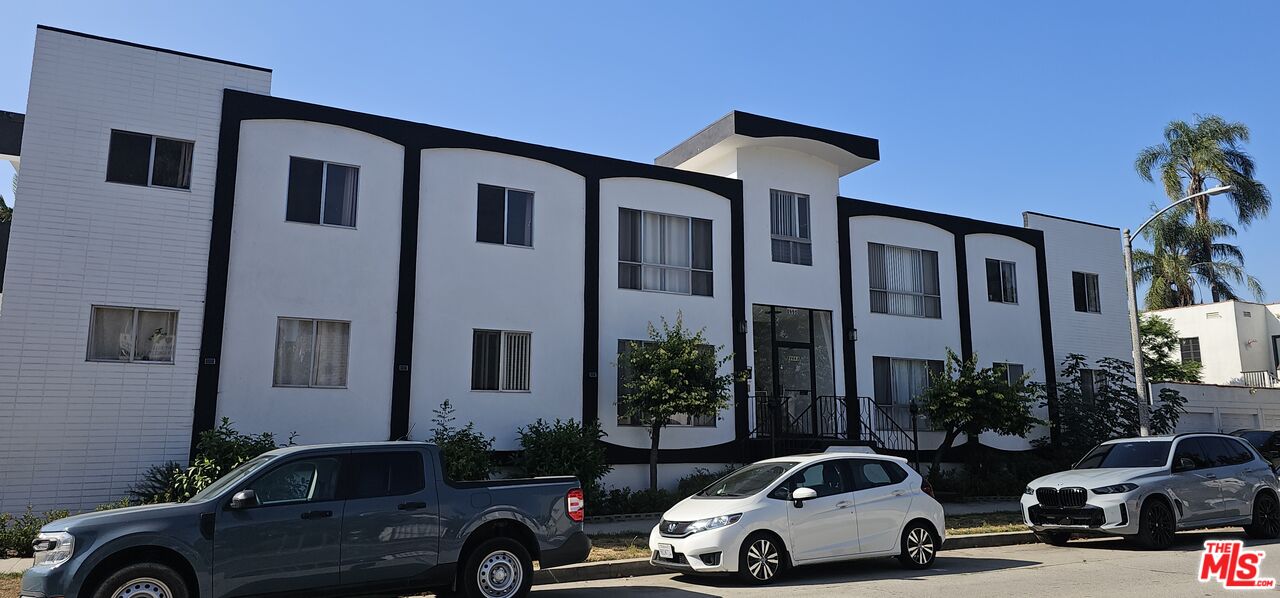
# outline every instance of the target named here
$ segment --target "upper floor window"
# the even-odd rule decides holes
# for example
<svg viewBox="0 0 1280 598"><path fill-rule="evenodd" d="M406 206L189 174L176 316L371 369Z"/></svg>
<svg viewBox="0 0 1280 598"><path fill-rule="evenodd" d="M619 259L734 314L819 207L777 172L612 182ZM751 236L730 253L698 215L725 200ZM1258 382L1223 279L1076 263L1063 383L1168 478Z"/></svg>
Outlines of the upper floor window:
<svg viewBox="0 0 1280 598"><path fill-rule="evenodd" d="M871 312L876 313L931 318L941 318L938 253L934 251L901 247L869 242L869 263Z"/></svg>
<svg viewBox="0 0 1280 598"><path fill-rule="evenodd" d="M1179 338L1180 348L1180 357L1182 362L1187 363L1192 362L1201 363L1201 351L1199 337Z"/></svg>
<svg viewBox="0 0 1280 598"><path fill-rule="evenodd" d="M291 156L290 161L286 215L288 221L348 227L356 227L356 217L359 167Z"/></svg>
<svg viewBox="0 0 1280 598"><path fill-rule="evenodd" d="M1012 262L987 258L986 263L986 271L989 301L1007 303L1017 303L1016 263Z"/></svg>
<svg viewBox="0 0 1280 598"><path fill-rule="evenodd" d="M1098 274L1074 272L1072 274L1075 311L1079 312L1100 313L1100 299Z"/></svg>
<svg viewBox="0 0 1280 598"><path fill-rule="evenodd" d="M92 306L87 361L173 363L178 311L143 309L122 307Z"/></svg>
<svg viewBox="0 0 1280 598"><path fill-rule="evenodd" d="M531 379L531 333L510 331L475 329L473 333L473 345L472 390L493 391L529 391Z"/></svg>
<svg viewBox="0 0 1280 598"><path fill-rule="evenodd" d="M771 190L771 214L772 260L776 262L806 265L812 265L812 254L810 216L810 199L808 195L776 190Z"/></svg>
<svg viewBox="0 0 1280 598"><path fill-rule="evenodd" d="M533 209L533 200L534 196L533 192L481 184L478 188L476 241L480 242L527 247L532 247Z"/></svg>
<svg viewBox="0 0 1280 598"><path fill-rule="evenodd" d="M273 386L288 387L346 388L348 375L350 323L343 321L304 319L282 317L278 319Z"/></svg>
<svg viewBox="0 0 1280 598"><path fill-rule="evenodd" d="M701 219L619 208L619 288L708 296L713 296L712 247L712 220Z"/></svg>
<svg viewBox="0 0 1280 598"><path fill-rule="evenodd" d="M106 181L136 185L164 187L189 190L194 142L118 130L111 130Z"/></svg>

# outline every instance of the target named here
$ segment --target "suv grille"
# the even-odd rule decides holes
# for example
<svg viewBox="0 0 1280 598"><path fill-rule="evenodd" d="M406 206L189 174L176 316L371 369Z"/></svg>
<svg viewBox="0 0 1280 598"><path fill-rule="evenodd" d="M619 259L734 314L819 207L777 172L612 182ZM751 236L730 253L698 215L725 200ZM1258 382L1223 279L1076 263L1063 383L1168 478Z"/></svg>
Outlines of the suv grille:
<svg viewBox="0 0 1280 598"><path fill-rule="evenodd" d="M1036 490L1036 496L1039 504L1048 508L1079 508L1084 507L1087 501L1087 491L1081 487L1069 487L1060 489L1054 488L1040 488Z"/></svg>

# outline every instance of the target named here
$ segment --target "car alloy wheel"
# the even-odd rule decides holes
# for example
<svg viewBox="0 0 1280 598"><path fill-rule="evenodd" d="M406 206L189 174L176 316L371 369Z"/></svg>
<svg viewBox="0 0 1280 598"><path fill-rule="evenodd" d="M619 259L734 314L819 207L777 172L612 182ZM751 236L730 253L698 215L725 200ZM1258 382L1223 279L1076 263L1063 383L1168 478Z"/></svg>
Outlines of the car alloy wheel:
<svg viewBox="0 0 1280 598"><path fill-rule="evenodd" d="M482 593L489 598L509 598L517 593L522 585L524 573L520 559L506 549L489 553L481 563L477 571L477 584Z"/></svg>
<svg viewBox="0 0 1280 598"><path fill-rule="evenodd" d="M933 558L936 550L932 536L929 531L921 527L916 527L909 532L907 539L906 549L907 555L914 563L921 566L925 566L929 564Z"/></svg>
<svg viewBox="0 0 1280 598"><path fill-rule="evenodd" d="M766 538L759 538L752 543L746 552L746 565L751 576L760 581L769 581L776 575L781 566L781 557L779 551L772 541Z"/></svg>
<svg viewBox="0 0 1280 598"><path fill-rule="evenodd" d="M1143 510L1141 526L1145 527L1145 539L1144 543L1147 547L1158 550L1166 548L1173 543L1175 534L1175 523L1172 511L1162 502L1149 501Z"/></svg>
<svg viewBox="0 0 1280 598"><path fill-rule="evenodd" d="M154 578L139 578L126 582L111 594L112 598L172 598L173 594L169 587L164 583Z"/></svg>
<svg viewBox="0 0 1280 598"><path fill-rule="evenodd" d="M1268 539L1280 538L1280 504L1275 497L1269 494L1259 494L1255 500L1253 507L1253 519L1251 524L1244 527L1249 538Z"/></svg>

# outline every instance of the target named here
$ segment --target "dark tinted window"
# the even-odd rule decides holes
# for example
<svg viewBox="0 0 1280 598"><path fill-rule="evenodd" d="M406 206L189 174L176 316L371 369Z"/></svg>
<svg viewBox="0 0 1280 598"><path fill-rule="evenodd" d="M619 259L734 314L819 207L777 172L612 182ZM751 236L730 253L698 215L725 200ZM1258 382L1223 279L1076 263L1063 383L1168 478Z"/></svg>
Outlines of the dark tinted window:
<svg viewBox="0 0 1280 598"><path fill-rule="evenodd" d="M1227 439L1214 437L1201 437L1199 440L1206 457L1214 467L1234 465L1239 463L1237 452Z"/></svg>
<svg viewBox="0 0 1280 598"><path fill-rule="evenodd" d="M533 194L525 191L507 190L506 242L510 245L532 247L533 212Z"/></svg>
<svg viewBox="0 0 1280 598"><path fill-rule="evenodd" d="M807 467L791 477L781 488L785 487L787 491L787 496L796 489L801 487L814 489L818 497L830 496L851 491L852 487L838 461L828 461Z"/></svg>
<svg viewBox="0 0 1280 598"><path fill-rule="evenodd" d="M481 184L478 187L477 210L477 227L476 240L480 242L503 244L504 240L505 188Z"/></svg>
<svg viewBox="0 0 1280 598"><path fill-rule="evenodd" d="M1122 442L1100 445L1092 450L1076 465L1076 469L1147 467L1161 467L1166 464L1171 443L1167 441L1135 441L1133 442Z"/></svg>
<svg viewBox="0 0 1280 598"><path fill-rule="evenodd" d="M163 138L156 138L155 143L151 185L183 189L190 189L190 178L194 144L190 142Z"/></svg>
<svg viewBox="0 0 1280 598"><path fill-rule="evenodd" d="M852 473L855 490L861 490L897 484L903 482L908 475L900 466L895 463L877 460L856 459L847 461L849 468Z"/></svg>
<svg viewBox="0 0 1280 598"><path fill-rule="evenodd" d="M324 224L351 227L356 226L356 215L358 183L358 168L337 164L327 163L324 198Z"/></svg>
<svg viewBox="0 0 1280 598"><path fill-rule="evenodd" d="M148 135L115 130L111 132L106 181L140 185L147 185L151 153L152 136Z"/></svg>
<svg viewBox="0 0 1280 598"><path fill-rule="evenodd" d="M1240 433L1239 436L1247 441L1252 445L1260 449L1266 447L1267 443L1272 439L1274 433L1266 431L1253 431Z"/></svg>
<svg viewBox="0 0 1280 598"><path fill-rule="evenodd" d="M738 497L749 496L759 492L774 482L783 474L795 466L797 462L769 462L753 464L738 470L708 486L696 494L696 496L711 497Z"/></svg>
<svg viewBox="0 0 1280 598"><path fill-rule="evenodd" d="M319 223L324 170L324 163L321 161L295 157L291 157L289 174L286 213L286 220L296 222Z"/></svg>
<svg viewBox="0 0 1280 598"><path fill-rule="evenodd" d="M1201 469L1215 466L1206 449L1202 444L1202 438L1185 438L1178 442L1173 459L1173 465L1175 469L1183 469L1183 460L1186 459L1191 462L1195 469Z"/></svg>
<svg viewBox="0 0 1280 598"><path fill-rule="evenodd" d="M382 453L354 454L348 457L344 471L347 497L352 499L408 495L425 489L425 474L421 454L415 451L399 451Z"/></svg>
<svg viewBox="0 0 1280 598"><path fill-rule="evenodd" d="M252 483L249 487L256 492L259 503L263 505L278 503L305 502L315 502L334 499L336 493L338 470L338 459L330 457L319 457L293 461L277 466Z"/></svg>
<svg viewBox="0 0 1280 598"><path fill-rule="evenodd" d="M501 341L501 332L490 330L475 330L473 334L473 357L472 390L499 390L499 376Z"/></svg>

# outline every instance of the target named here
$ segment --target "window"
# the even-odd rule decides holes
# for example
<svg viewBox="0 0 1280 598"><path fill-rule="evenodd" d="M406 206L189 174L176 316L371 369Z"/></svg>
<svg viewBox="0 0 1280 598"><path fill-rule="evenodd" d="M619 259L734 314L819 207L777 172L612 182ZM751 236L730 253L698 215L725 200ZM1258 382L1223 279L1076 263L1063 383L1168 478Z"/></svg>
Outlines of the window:
<svg viewBox="0 0 1280 598"><path fill-rule="evenodd" d="M347 227L356 227L356 219L359 167L291 156L288 184L286 214L287 221Z"/></svg>
<svg viewBox="0 0 1280 598"><path fill-rule="evenodd" d="M804 265L812 265L812 255L810 221L810 199L808 195L775 190L771 190L771 216L772 260L776 262Z"/></svg>
<svg viewBox="0 0 1280 598"><path fill-rule="evenodd" d="M533 209L533 192L481 184L478 188L476 241L480 242L525 247L532 247Z"/></svg>
<svg viewBox="0 0 1280 598"><path fill-rule="evenodd" d="M883 412L876 417L881 417L885 414L892 418L892 422L906 429L910 429L911 421L910 405L929 387L931 377L940 374L943 370L943 362L936 360L904 359L875 356L873 360L874 391L876 404L880 406ZM889 421L876 421L876 429L881 430L893 429Z"/></svg>
<svg viewBox="0 0 1280 598"><path fill-rule="evenodd" d="M262 506L281 503L320 502L334 499L336 493L339 462L337 458L329 457L320 457L290 462L279 466L260 477L250 486L257 496L258 503Z"/></svg>
<svg viewBox="0 0 1280 598"><path fill-rule="evenodd" d="M1021 379L1025 372L1024 364L993 362L993 370L1002 372L1010 385L1016 385Z"/></svg>
<svg viewBox="0 0 1280 598"><path fill-rule="evenodd" d="M531 333L506 331L475 329L473 335L472 390L489 391L530 391L531 344Z"/></svg>
<svg viewBox="0 0 1280 598"><path fill-rule="evenodd" d="M851 459L846 462L852 474L855 490L864 490L878 487L894 485L905 481L907 474L901 467L894 463L876 460L858 459Z"/></svg>
<svg viewBox="0 0 1280 598"><path fill-rule="evenodd" d="M1179 339L1180 347L1180 353L1181 361L1185 363L1201 363L1201 351L1198 337L1192 337L1188 338L1183 338Z"/></svg>
<svg viewBox="0 0 1280 598"><path fill-rule="evenodd" d="M989 301L1005 303L1017 303L1016 263L987 258L986 263L986 270Z"/></svg>
<svg viewBox="0 0 1280 598"><path fill-rule="evenodd" d="M1083 368L1079 370L1079 383L1081 396L1085 403L1092 405L1098 396L1103 390L1103 380L1101 375L1098 370L1088 369Z"/></svg>
<svg viewBox="0 0 1280 598"><path fill-rule="evenodd" d="M174 363L174 349L178 311L99 306L92 307L87 357L88 361L164 363L170 364Z"/></svg>
<svg viewBox="0 0 1280 598"><path fill-rule="evenodd" d="M712 253L712 222L708 220L619 208L619 288L708 296L713 296Z"/></svg>
<svg viewBox="0 0 1280 598"><path fill-rule="evenodd" d="M106 181L135 185L164 187L190 190L192 160L194 146L193 142L124 131L111 130Z"/></svg>
<svg viewBox="0 0 1280 598"><path fill-rule="evenodd" d="M934 251L915 249L869 242L869 264L871 304L871 312L876 313L931 318L941 318L938 253Z"/></svg>
<svg viewBox="0 0 1280 598"><path fill-rule="evenodd" d="M282 317L278 319L273 387L292 387L343 388L347 387L349 348L350 323L343 321L304 319Z"/></svg>
<svg viewBox="0 0 1280 598"><path fill-rule="evenodd" d="M1100 313L1100 298L1098 280L1098 274L1072 272L1075 310L1078 312Z"/></svg>
<svg viewBox="0 0 1280 598"><path fill-rule="evenodd" d="M771 497L786 499L798 488L809 488L815 490L818 498L837 495L853 491L853 486L846 477L846 473L838 460L830 460L812 465L795 474L771 493Z"/></svg>
<svg viewBox="0 0 1280 598"><path fill-rule="evenodd" d="M692 417L684 414L675 414L668 419L667 426L684 426L715 427L717 418L713 415L707 416ZM629 369L620 365L618 370L617 383L617 396L620 402L626 399L627 393L626 386L633 374ZM626 354L635 346L648 345L650 341L619 339L618 344L618 351L619 357ZM618 426L641 426L640 418L618 415ZM714 351L714 346L704 345L705 350ZM621 358L618 363L622 363Z"/></svg>
<svg viewBox="0 0 1280 598"><path fill-rule="evenodd" d="M345 498L354 499L409 495L424 490L426 486L424 465L421 453L414 451L396 451L398 452L354 453L347 457L343 470Z"/></svg>

